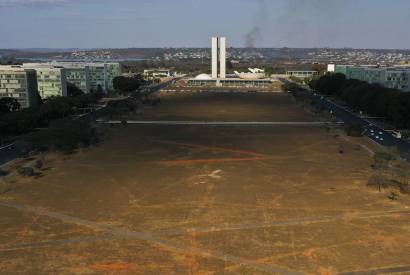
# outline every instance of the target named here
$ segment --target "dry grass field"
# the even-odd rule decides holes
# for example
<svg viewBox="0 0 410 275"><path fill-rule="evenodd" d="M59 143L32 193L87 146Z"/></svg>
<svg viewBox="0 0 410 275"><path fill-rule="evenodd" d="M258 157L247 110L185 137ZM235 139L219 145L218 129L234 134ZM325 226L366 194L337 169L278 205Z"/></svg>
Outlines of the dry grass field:
<svg viewBox="0 0 410 275"><path fill-rule="evenodd" d="M116 127L100 126L104 133L103 142L96 147L65 156L49 153L46 163L47 169L37 178L15 179L16 188L0 196L0 274L337 274L357 271L361 274L410 273L410 199L404 195L394 202L387 198L388 192L371 189L365 186L371 174L372 156L359 143L367 144L366 140L359 138L351 142L336 131L310 126L185 126L133 125ZM160 120L219 121L315 121L316 118L300 109L289 95L260 93L197 93L171 94L161 94L161 106L145 108L143 115L132 115L131 119ZM338 153L342 145L345 153Z"/></svg>

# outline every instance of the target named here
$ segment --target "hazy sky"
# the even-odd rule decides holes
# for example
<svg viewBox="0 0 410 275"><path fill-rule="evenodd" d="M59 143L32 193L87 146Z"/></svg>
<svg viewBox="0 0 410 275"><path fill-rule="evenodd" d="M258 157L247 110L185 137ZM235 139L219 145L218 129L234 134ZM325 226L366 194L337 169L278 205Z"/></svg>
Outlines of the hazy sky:
<svg viewBox="0 0 410 275"><path fill-rule="evenodd" d="M240 47L253 43L259 47L344 47L367 48L393 48L410 49L410 0L172 0L0 0L0 48L26 48L33 47L62 48L77 47L82 48L105 47L209 47L211 35L226 35L230 46Z"/></svg>

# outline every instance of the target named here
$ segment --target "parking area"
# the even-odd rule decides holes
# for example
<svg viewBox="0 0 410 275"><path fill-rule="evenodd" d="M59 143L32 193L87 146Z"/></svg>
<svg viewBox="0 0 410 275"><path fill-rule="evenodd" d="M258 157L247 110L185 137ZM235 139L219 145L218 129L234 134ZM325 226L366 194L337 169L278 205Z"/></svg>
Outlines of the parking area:
<svg viewBox="0 0 410 275"><path fill-rule="evenodd" d="M366 144L366 138L346 139L340 131L318 126L286 125L257 126L173 125L102 125L103 141L96 147L82 150L72 155L48 154L45 169L37 178L15 178L15 188L0 196L0 270L6 274L273 274L333 274L357 271L374 273L386 271L410 272L410 199L404 195L396 201L387 200L387 193L365 187L371 172L372 156L360 144ZM301 109L289 94L267 93L162 93L160 106L145 108L141 114L130 115L129 120L232 121L263 121L314 122L317 118Z"/></svg>

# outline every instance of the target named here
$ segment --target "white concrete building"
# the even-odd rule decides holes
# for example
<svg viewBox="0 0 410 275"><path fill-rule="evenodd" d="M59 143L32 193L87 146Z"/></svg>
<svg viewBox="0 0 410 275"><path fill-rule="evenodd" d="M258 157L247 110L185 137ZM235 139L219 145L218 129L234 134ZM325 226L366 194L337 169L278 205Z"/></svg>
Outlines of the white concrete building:
<svg viewBox="0 0 410 275"><path fill-rule="evenodd" d="M224 79L226 78L226 38L224 37L220 37L219 40L219 47L220 69L220 73L219 78Z"/></svg>
<svg viewBox="0 0 410 275"><path fill-rule="evenodd" d="M66 69L59 67L55 67L49 64L37 63L24 63L22 67L29 69L34 69L37 74L37 82L38 90L39 94L42 99L46 99L53 96L67 96L67 82Z"/></svg>
<svg viewBox="0 0 410 275"><path fill-rule="evenodd" d="M212 37L212 72L211 77L214 79L225 79L226 77L226 38L224 37ZM218 62L219 64L219 73L218 70Z"/></svg>
<svg viewBox="0 0 410 275"><path fill-rule="evenodd" d="M188 79L188 86L212 86L221 87L244 88L267 88L271 87L273 82L270 78L266 78L264 70L256 68L250 68L250 73L241 73L237 72L233 75L227 75L226 70L226 59L227 53L226 49L227 45L225 37L212 37L212 48L211 52L212 54L211 61L212 73L211 75L205 74L201 74L194 78ZM219 66L219 73L218 70L218 64Z"/></svg>
<svg viewBox="0 0 410 275"><path fill-rule="evenodd" d="M214 79L218 78L218 38L216 37L212 37L212 75L211 75Z"/></svg>
<svg viewBox="0 0 410 275"><path fill-rule="evenodd" d="M21 108L25 108L37 106L39 102L38 97L37 90L37 86L36 71L34 70L21 68L21 66L4 66L0 65L0 98L6 97L10 97L15 99L20 103Z"/></svg>

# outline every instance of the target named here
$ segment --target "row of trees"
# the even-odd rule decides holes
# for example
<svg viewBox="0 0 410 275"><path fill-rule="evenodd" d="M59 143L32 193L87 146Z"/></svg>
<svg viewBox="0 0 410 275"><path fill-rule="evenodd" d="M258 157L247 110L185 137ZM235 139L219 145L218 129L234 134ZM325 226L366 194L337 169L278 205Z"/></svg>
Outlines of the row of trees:
<svg viewBox="0 0 410 275"><path fill-rule="evenodd" d="M67 119L40 131L32 132L25 137L24 141L28 142L32 147L32 149L37 149L41 151L54 150L59 150L65 152L71 152L79 148L87 147L96 143L99 141L99 135L96 128L92 127L89 122L79 120L75 121Z"/></svg>
<svg viewBox="0 0 410 275"><path fill-rule="evenodd" d="M337 97L341 99L354 109L363 111L371 115L385 118L399 128L410 128L410 93L403 92L399 90L387 88L377 84L371 84L361 81L352 79L348 79L342 74L335 73L337 74L327 74L317 79L313 79L309 84L312 89L314 89L320 93Z"/></svg>
<svg viewBox="0 0 410 275"><path fill-rule="evenodd" d="M98 102L102 95L95 93L89 94L81 94L77 96L65 97L57 96L46 99L39 107L10 111L0 115L0 132L2 137L21 135L29 132L34 129L48 126L51 120L64 118L74 113L76 109L86 107L94 103Z"/></svg>
<svg viewBox="0 0 410 275"><path fill-rule="evenodd" d="M137 74L137 75L131 77L119 76L114 78L113 81L113 85L115 90L120 92L123 94L129 94L136 91L142 86L147 84L147 80L146 82L141 74Z"/></svg>

